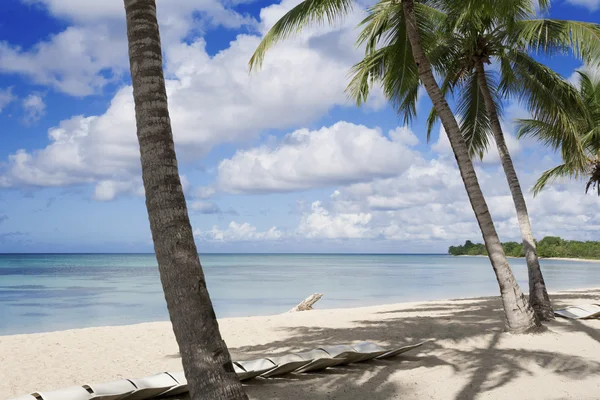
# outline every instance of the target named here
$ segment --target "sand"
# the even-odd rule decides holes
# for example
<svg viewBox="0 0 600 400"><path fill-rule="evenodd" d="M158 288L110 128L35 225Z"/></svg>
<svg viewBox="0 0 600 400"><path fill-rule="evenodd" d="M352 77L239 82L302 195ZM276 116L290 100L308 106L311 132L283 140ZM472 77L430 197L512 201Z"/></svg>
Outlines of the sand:
<svg viewBox="0 0 600 400"><path fill-rule="evenodd" d="M600 320L578 321L559 319L548 324L549 331L535 335L513 335L503 332L502 313L499 299L495 297L431 302L409 303L350 309L318 310L264 317L220 319L221 329L234 358L238 360L313 348L323 344L350 343L368 339L384 345L404 345L427 339L435 341L396 359L357 364L304 375L289 375L283 378L254 381L245 386L251 399L533 399L598 399L600 391ZM116 327L104 327L39 334L0 337L0 400L32 392L123 378L140 377L163 371L182 369L169 323L162 322ZM600 290L561 292L552 297L557 307L587 302L600 302Z"/></svg>
<svg viewBox="0 0 600 400"><path fill-rule="evenodd" d="M541 258L539 259L557 260L568 261L583 262L600 263L600 259L595 259L575 258L555 257L550 257L548 258Z"/></svg>

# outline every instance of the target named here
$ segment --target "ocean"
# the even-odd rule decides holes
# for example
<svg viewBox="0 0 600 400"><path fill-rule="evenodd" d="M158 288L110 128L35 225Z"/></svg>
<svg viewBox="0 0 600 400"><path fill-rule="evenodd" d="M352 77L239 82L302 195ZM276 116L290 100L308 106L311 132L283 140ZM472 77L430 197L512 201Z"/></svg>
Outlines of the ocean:
<svg viewBox="0 0 600 400"><path fill-rule="evenodd" d="M401 302L493 295L500 293L491 267L486 257L454 257L446 255L320 254L208 254L200 255L211 297L218 317L227 317L276 314L287 311L312 293L324 293L324 297L317 304L316 308L341 308ZM159 278L156 260L153 254L16 254L0 256L0 335L44 332L87 327L130 324L167 320L168 316ZM541 260L542 267L549 291L579 288L600 287L600 263L553 260ZM527 292L527 273L524 259L511 259L510 263L523 290Z"/></svg>

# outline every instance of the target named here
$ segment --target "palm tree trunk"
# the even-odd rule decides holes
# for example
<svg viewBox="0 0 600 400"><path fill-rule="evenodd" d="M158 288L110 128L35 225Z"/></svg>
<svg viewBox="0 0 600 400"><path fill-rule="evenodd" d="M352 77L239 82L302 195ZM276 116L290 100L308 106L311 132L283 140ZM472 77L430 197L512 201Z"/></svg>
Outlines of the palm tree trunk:
<svg viewBox="0 0 600 400"><path fill-rule="evenodd" d="M241 400L247 398L236 374L226 345L221 337L196 247L180 180L168 109L155 0L124 0L126 13L130 63L136 114L137 132L140 147L143 182L145 187L146 203L160 275L172 325L182 358L184 371L189 383L191 400Z"/></svg>
<svg viewBox="0 0 600 400"><path fill-rule="evenodd" d="M554 312L546 288L536 251L536 246L534 241L526 204L515 169L506 144L494 101L491 95L485 75L485 68L481 60L476 63L476 72L479 86L482 93L490 121L493 134L496 142L501 161L509 186L516 210L523 243L528 270L529 280L529 301L539 319L545 321L554 319Z"/></svg>
<svg viewBox="0 0 600 400"><path fill-rule="evenodd" d="M407 32L415 61L418 67L419 76L424 85L445 129L455 156L471 205L475 213L500 289L505 315L506 326L509 331L515 333L522 333L536 329L540 324L534 312L519 287L506 258L476 176L475 171L459 126L436 81L429 62L421 45L414 8L414 0L403 0L402 3Z"/></svg>

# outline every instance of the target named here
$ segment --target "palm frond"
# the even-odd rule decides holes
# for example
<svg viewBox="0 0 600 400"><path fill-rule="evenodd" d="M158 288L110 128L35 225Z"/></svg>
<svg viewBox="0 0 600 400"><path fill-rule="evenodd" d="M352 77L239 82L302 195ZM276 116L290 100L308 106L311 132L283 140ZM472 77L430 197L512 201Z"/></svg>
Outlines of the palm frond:
<svg viewBox="0 0 600 400"><path fill-rule="evenodd" d="M321 24L325 22L332 24L339 20L351 12L353 3L351 0L304 0L278 20L275 24L264 37L252 56L249 62L249 69L258 68L262 66L266 52L276 44L298 33L305 27L313 23L317 23Z"/></svg>
<svg viewBox="0 0 600 400"><path fill-rule="evenodd" d="M558 54L571 54L591 65L600 65L600 25L588 22L546 19L530 19L515 22L507 36L507 42L515 44L528 51L549 55Z"/></svg>
<svg viewBox="0 0 600 400"><path fill-rule="evenodd" d="M582 175L578 172L573 170L569 165L565 164L561 164L546 171L542 173L540 177L532 188L532 192L535 197L549 184L561 178L578 178Z"/></svg>
<svg viewBox="0 0 600 400"><path fill-rule="evenodd" d="M460 124L461 131L467 143L471 157L483 158L489 145L489 136L491 132L491 126L490 121L481 90L478 83L476 74L472 72L466 80L460 94L456 107L457 113L461 119Z"/></svg>

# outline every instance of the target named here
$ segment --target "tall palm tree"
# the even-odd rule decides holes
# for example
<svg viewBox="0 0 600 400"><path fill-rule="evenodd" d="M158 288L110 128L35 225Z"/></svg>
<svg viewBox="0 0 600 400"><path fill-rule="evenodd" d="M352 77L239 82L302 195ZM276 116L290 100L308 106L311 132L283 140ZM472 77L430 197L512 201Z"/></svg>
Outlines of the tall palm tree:
<svg viewBox="0 0 600 400"><path fill-rule="evenodd" d="M429 41L427 46L428 56L434 68L443 78L442 91L458 93L457 111L461 118L460 126L472 156L482 157L487 149L490 135L494 137L515 205L521 230L529 273L530 301L540 319L547 320L554 317L536 252L525 200L505 141L500 122L501 98L512 97L522 99L534 114L538 108L556 109L556 100L561 99L568 104L576 104L576 95L565 80L530 56L529 52L544 51L548 53L572 51L580 58L587 59L595 57L600 47L599 25L574 21L563 21L547 19L534 19L533 5L530 0L495 2L492 9L489 2L468 1L437 1L436 6L441 13L437 15L438 27L435 38ZM372 13L363 23L365 28L359 41L367 43L367 58L354 67L354 77L350 86L351 95L360 103L366 99L371 81L385 76L386 62L392 70L392 56L382 56L388 49L373 46L382 36L390 34L381 21L389 17L393 4L382 2L372 9ZM393 97L400 113L409 121L415 113L419 81L403 79L406 85L403 89L393 79L387 81L388 97ZM428 139L438 115L434 106L428 120ZM494 79L496 74L486 69L493 61L500 65L499 80ZM540 3L543 12L547 7L547 3Z"/></svg>
<svg viewBox="0 0 600 400"><path fill-rule="evenodd" d="M563 117L557 120L557 110L544 109L533 119L526 119L520 120L519 137L526 136L536 137L552 148L561 151L563 163L544 172L532 189L536 195L553 181L560 178L587 179L585 187L586 194L593 187L600 194L600 71L579 72L578 87L578 94L580 98L579 107L574 108L567 108L568 104L559 104L562 109L559 113Z"/></svg>
<svg viewBox="0 0 600 400"><path fill-rule="evenodd" d="M248 399L235 372L226 344L221 337L193 236L179 174L169 114L162 61L161 46L155 0L124 0L126 14L130 64L136 113L137 135L140 147L142 172L148 213L160 275L172 325L182 358L184 371L189 383L191 399L232 400Z"/></svg>
<svg viewBox="0 0 600 400"><path fill-rule="evenodd" d="M435 78L427 54L439 28L438 22L443 19L443 14L431 6L430 2L416 3L412 0L382 0L373 7L366 22L367 26L359 37L359 41L367 42L367 56L363 62L367 66L376 66L351 82L350 92L359 95L368 89L368 84L374 80L381 80L388 99L397 104L414 104L418 91L418 81L423 83L447 133L472 207L476 216L499 285L504 308L507 329L515 333L531 331L539 326L539 321L519 287L506 258L476 176L466 143L459 126ZM267 50L279 41L297 32L310 22L332 22L348 13L353 5L350 0L305 0L282 17L264 37L250 61L250 68L261 65ZM356 82L368 83L356 90ZM380 41L384 42L384 48L376 48Z"/></svg>

